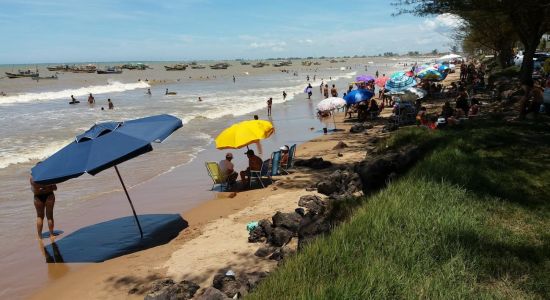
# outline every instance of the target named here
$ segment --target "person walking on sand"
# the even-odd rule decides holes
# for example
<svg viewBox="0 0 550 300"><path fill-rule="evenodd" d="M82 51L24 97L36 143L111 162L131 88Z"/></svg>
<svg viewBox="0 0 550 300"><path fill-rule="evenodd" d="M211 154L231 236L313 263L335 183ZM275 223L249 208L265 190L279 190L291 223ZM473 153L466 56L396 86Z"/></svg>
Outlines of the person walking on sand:
<svg viewBox="0 0 550 300"><path fill-rule="evenodd" d="M267 101L268 116L271 116L272 100L271 96Z"/></svg>
<svg viewBox="0 0 550 300"><path fill-rule="evenodd" d="M34 204L36 211L37 217L36 221L37 237L40 241L42 238L42 230L43 226L44 216L46 216L48 223L48 228L50 235L50 239L54 239L54 224L53 211L55 202L55 198L54 191L57 190L57 186L55 184L49 185L44 185L35 183L31 175L30 179L30 183L34 198Z"/></svg>
<svg viewBox="0 0 550 300"><path fill-rule="evenodd" d="M285 92L284 90L282 94L283 95L283 99L285 102L287 95L286 90Z"/></svg>
<svg viewBox="0 0 550 300"><path fill-rule="evenodd" d="M108 102L108 109L112 110L113 108L114 110L114 105L109 97Z"/></svg>

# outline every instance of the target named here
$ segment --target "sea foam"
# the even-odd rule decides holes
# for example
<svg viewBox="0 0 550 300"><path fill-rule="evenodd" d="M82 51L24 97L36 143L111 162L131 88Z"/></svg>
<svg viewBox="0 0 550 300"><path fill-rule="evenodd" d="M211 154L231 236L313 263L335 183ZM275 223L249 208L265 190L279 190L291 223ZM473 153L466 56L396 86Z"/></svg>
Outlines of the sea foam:
<svg viewBox="0 0 550 300"><path fill-rule="evenodd" d="M146 82L142 81L134 83L122 83L117 81L113 81L105 85L95 85L84 87L57 91L34 93L27 93L10 96L0 97L0 105L13 105L21 103L26 103L38 101L46 101L58 99L68 99L72 94L76 97L86 96L90 93L95 94L100 94L126 91L145 88L149 88L151 86Z"/></svg>

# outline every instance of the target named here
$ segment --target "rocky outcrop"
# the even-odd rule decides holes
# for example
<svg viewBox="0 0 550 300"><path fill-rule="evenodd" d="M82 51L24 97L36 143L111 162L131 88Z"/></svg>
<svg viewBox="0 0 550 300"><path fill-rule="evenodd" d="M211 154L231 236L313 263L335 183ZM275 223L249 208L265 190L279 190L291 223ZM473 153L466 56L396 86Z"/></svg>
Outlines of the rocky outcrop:
<svg viewBox="0 0 550 300"><path fill-rule="evenodd" d="M221 300L232 299L228 297L224 294L224 293L217 289L212 287L209 287L204 290L202 294L195 298L195 300Z"/></svg>
<svg viewBox="0 0 550 300"><path fill-rule="evenodd" d="M420 158L422 152L419 147L412 147L395 153L390 153L373 160L367 160L360 163L355 166L355 170L358 174L361 180L363 192L366 193L377 190L385 186L391 174L393 178L404 172Z"/></svg>
<svg viewBox="0 0 550 300"><path fill-rule="evenodd" d="M190 281L185 280L178 283L176 283L171 279L159 279L152 283L150 292L145 296L144 300L182 300L191 299L195 294L200 287L196 284Z"/></svg>
<svg viewBox="0 0 550 300"><path fill-rule="evenodd" d="M273 226L277 227L277 228L281 227L287 229L293 233L297 233L299 228L302 217L301 215L295 212L289 213L283 213L278 211L272 218L273 222Z"/></svg>
<svg viewBox="0 0 550 300"><path fill-rule="evenodd" d="M359 175L352 170L348 169L341 170L337 170L331 174L325 179L321 181L317 184L317 189L319 193L326 195L332 198L342 199L354 196L358 192L362 190L362 184Z"/></svg>
<svg viewBox="0 0 550 300"><path fill-rule="evenodd" d="M234 275L229 275L226 273L221 273L223 274L218 274L214 276L213 283L213 287L219 290L228 297L231 298L235 297L239 298L247 293L246 287L241 284Z"/></svg>
<svg viewBox="0 0 550 300"><path fill-rule="evenodd" d="M319 196L313 195L307 195L300 197L300 198L297 205L306 209L308 213L319 214L320 214L324 213L327 204Z"/></svg>
<svg viewBox="0 0 550 300"><path fill-rule="evenodd" d="M322 158L316 157L312 157L312 158L304 160L305 159L297 159L294 164L295 166L302 167L307 167L313 169L324 169L328 168L332 166L332 164L330 161L326 161Z"/></svg>

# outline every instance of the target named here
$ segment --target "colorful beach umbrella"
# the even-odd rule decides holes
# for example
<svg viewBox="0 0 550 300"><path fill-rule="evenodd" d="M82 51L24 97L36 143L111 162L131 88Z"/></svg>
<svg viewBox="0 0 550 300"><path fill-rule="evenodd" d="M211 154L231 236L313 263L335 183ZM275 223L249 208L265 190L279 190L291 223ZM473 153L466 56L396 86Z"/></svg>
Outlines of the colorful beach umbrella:
<svg viewBox="0 0 550 300"><path fill-rule="evenodd" d="M375 80L375 84L379 87L383 88L384 87L386 83L390 78L386 76L381 76L383 77L379 77Z"/></svg>
<svg viewBox="0 0 550 300"><path fill-rule="evenodd" d="M444 76L437 70L433 69L429 68L431 69L426 69L417 74L417 77L421 79L426 80L439 81L444 79Z"/></svg>
<svg viewBox="0 0 550 300"><path fill-rule="evenodd" d="M347 104L354 104L371 99L374 95L374 93L369 90L365 89L356 89L358 90L353 90L347 94L344 98Z"/></svg>
<svg viewBox="0 0 550 300"><path fill-rule="evenodd" d="M245 121L235 124L224 130L216 137L215 141L217 149L238 149L249 145L258 142L258 141L269 137L273 134L274 130L272 123L268 121L260 120L251 120L249 121Z"/></svg>
<svg viewBox="0 0 550 300"><path fill-rule="evenodd" d="M359 82L368 82L376 80L374 79L376 78L370 75L361 75L357 77L356 76L356 81Z"/></svg>
<svg viewBox="0 0 550 300"><path fill-rule="evenodd" d="M403 91L411 87L416 86L417 82L414 78L406 75L403 71L402 74L392 77L386 82L385 89L388 91L392 91L396 92Z"/></svg>
<svg viewBox="0 0 550 300"><path fill-rule="evenodd" d="M33 180L39 184L54 184L78 177L85 173L94 175L109 168L114 167L128 199L138 226L142 238L143 232L131 200L119 172L117 165L121 163L153 150L151 142L160 143L183 125L179 118L169 115L159 115L122 122L110 122L98 123L82 134L77 136L74 141L32 168L31 172Z"/></svg>
<svg viewBox="0 0 550 300"><path fill-rule="evenodd" d="M411 87L413 88L406 89L401 97L402 100L407 101L416 101L417 99L421 99L425 97L427 94L428 93L424 90L420 88L415 87Z"/></svg>
<svg viewBox="0 0 550 300"><path fill-rule="evenodd" d="M331 97L320 101L317 105L317 109L320 111L329 111L340 108L344 107L347 103L343 98L335 97Z"/></svg>

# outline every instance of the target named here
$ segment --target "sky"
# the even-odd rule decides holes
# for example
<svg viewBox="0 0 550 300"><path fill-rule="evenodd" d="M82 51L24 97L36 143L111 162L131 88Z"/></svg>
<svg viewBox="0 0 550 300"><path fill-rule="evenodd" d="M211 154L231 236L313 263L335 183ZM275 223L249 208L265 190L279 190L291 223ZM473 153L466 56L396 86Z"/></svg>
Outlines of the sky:
<svg viewBox="0 0 550 300"><path fill-rule="evenodd" d="M0 64L67 62L194 60L213 59L255 59L277 57L285 57L375 55L386 52L405 53L409 51L427 52L437 48L441 52L448 51L452 42L449 36L459 21L450 14L421 18L409 15L391 16L397 10L387 0L348 0L344 2L321 0L312 1L268 0L259 1L243 0L24 0L0 0Z"/></svg>

